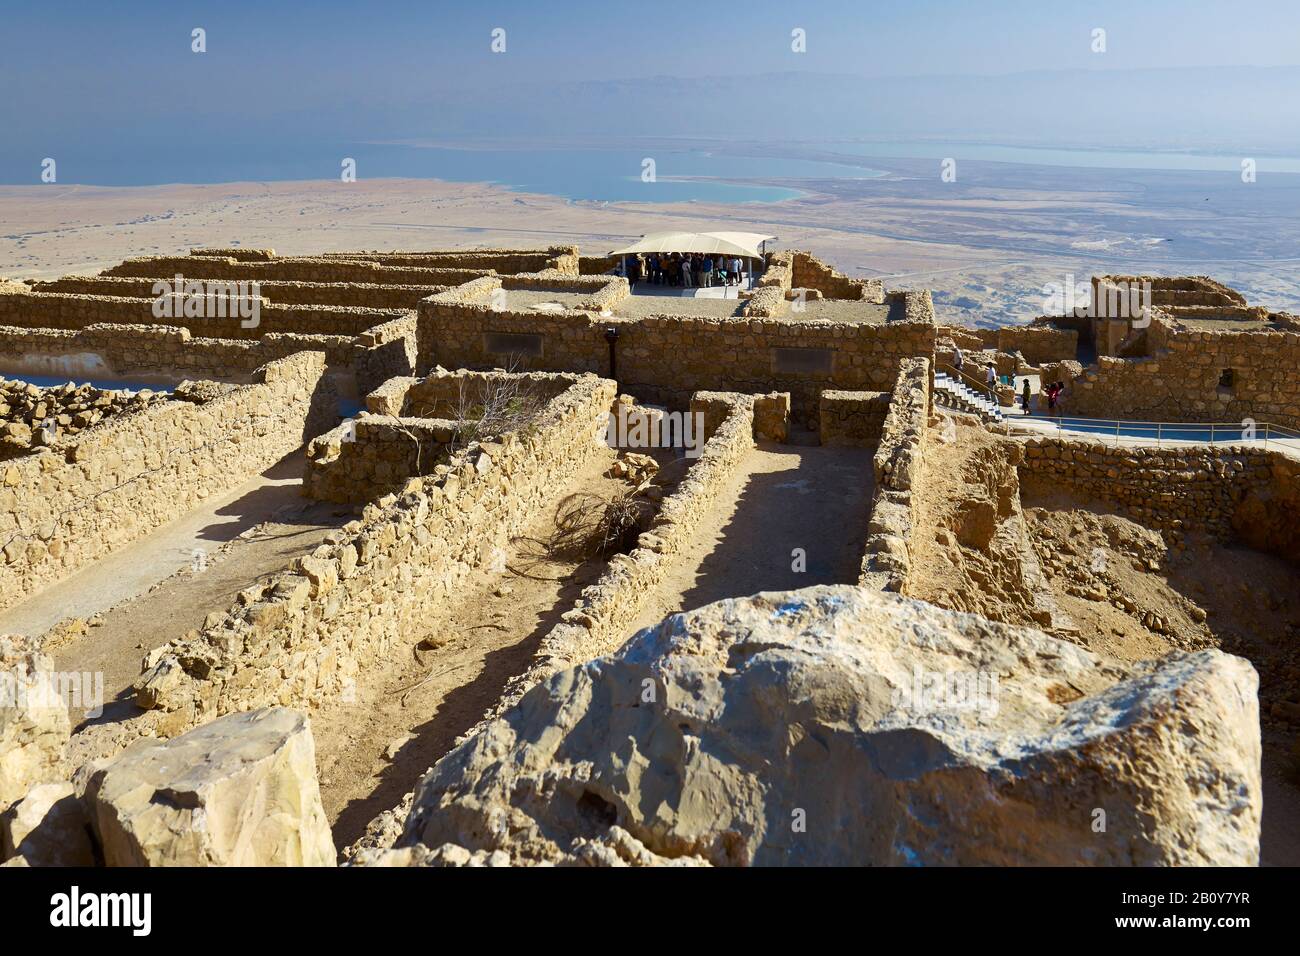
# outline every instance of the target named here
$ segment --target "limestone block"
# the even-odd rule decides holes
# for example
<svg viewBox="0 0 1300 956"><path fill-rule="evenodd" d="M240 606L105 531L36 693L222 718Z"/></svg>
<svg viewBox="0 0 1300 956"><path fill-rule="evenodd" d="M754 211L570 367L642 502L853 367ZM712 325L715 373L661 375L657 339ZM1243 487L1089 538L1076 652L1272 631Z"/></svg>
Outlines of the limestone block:
<svg viewBox="0 0 1300 956"><path fill-rule="evenodd" d="M93 866L96 860L90 835L89 820L70 782L63 781L38 785L32 788L24 798L0 816L0 861L20 856L31 866Z"/></svg>
<svg viewBox="0 0 1300 956"><path fill-rule="evenodd" d="M84 797L108 866L334 866L335 852L319 792L312 735L306 716L281 707L227 715L165 742L141 741L92 774Z"/></svg>
<svg viewBox="0 0 1300 956"><path fill-rule="evenodd" d="M720 601L636 634L614 657L557 672L439 761L418 786L399 848L420 845L449 858L446 843L475 854L503 851L516 863L665 863L687 859L722 865L1256 865L1262 804L1256 674L1248 662L1212 649L1122 668L1039 632L846 585Z"/></svg>
<svg viewBox="0 0 1300 956"><path fill-rule="evenodd" d="M40 652L38 642L29 637L0 637L0 811L23 798L34 785L61 780L71 727L67 707L51 678L53 671L52 659Z"/></svg>

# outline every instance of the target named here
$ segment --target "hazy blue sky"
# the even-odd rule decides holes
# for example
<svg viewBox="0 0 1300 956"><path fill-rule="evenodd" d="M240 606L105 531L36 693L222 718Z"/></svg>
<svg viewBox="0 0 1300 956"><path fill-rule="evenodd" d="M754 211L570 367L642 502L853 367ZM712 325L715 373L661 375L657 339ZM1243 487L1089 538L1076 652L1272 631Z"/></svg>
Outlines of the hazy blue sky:
<svg viewBox="0 0 1300 956"><path fill-rule="evenodd" d="M0 157L96 145L101 151L130 150L142 143L277 136L408 137L599 132L615 112L619 130L692 136L716 129L740 136L735 106L753 107L765 88L754 83L747 102L705 107L688 94L634 122L646 101L608 81L657 75L681 79L790 72L869 78L863 85L820 81L827 94L863 107L853 132L924 134L1021 135L1054 143L1062 134L1051 118L1074 108L1097 119L1079 126L1083 140L1105 127L1104 114L1130 108L1124 71L1176 68L1300 66L1300 1L1260 0L1244 3L1180 0L980 0L664 3L573 0L569 2L337 2L100 2L6 3L0 41ZM1229 145L1270 142L1278 130L1294 136L1292 74L1192 73L1205 87L1189 87L1181 76L1133 91L1143 111L1172 114L1142 129L1175 142L1185 129L1193 139L1222 131ZM886 86L890 100L872 102L871 77L1009 74L1023 71L1099 71L1113 76L1045 82L1032 78L950 85ZM792 53L790 31L797 26L807 31L807 53ZM489 51L491 29L507 30L506 54ZM192 28L207 30L207 53L190 52ZM783 105L820 88L800 79ZM1107 52L1093 53L1091 32L1106 29ZM754 129L755 138L781 138L769 125ZM742 119L771 119L745 110Z"/></svg>

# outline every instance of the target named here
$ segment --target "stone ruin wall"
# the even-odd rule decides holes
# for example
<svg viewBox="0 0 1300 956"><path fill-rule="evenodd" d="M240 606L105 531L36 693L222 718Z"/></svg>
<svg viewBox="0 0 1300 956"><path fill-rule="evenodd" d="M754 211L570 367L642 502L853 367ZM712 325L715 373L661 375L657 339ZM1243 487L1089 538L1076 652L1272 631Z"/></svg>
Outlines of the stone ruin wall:
<svg viewBox="0 0 1300 956"><path fill-rule="evenodd" d="M992 347L1007 353L1020 352L1029 366L1037 367L1050 363L1076 359L1078 351L1078 332L1074 329L1030 325L1003 327L993 330L997 333Z"/></svg>
<svg viewBox="0 0 1300 956"><path fill-rule="evenodd" d="M1147 330L1151 355L1140 358L1099 357L1097 369L1087 370L1065 393L1066 414L1100 418L1180 422L1239 422L1248 418L1300 430L1300 332L1263 330L1247 331L1195 331L1172 327L1157 317ZM1233 368L1236 381L1232 389L1219 389L1220 371Z"/></svg>
<svg viewBox="0 0 1300 956"><path fill-rule="evenodd" d="M574 605L544 637L530 667L511 681L486 721L507 709L531 687L562 669L614 652L624 642L648 595L659 587L670 573L676 556L694 542L695 532L755 441L755 406L767 403L766 415L774 413L773 397L711 392L697 395L690 409L705 416L707 440L701 452L677 487L663 500L649 530L641 534L631 553L613 555L597 581L584 589Z"/></svg>
<svg viewBox="0 0 1300 956"><path fill-rule="evenodd" d="M527 370L609 372L609 347L604 331L617 328L617 376L622 389L649 400L683 408L693 392L714 388L747 393L790 392L796 418L815 423L820 391L827 387L854 390L891 389L901 362L910 357L933 354L935 326L925 321L860 324L813 320L795 322L772 319L718 319L664 315L639 319L603 318L576 311L551 314L492 309L482 301L491 296L490 279L421 302L417 330L417 367L422 370L435 366L478 368L517 366ZM829 351L830 371L778 371L776 349ZM489 335L502 333L518 336L540 336L540 348L531 354L489 352Z"/></svg>
<svg viewBox="0 0 1300 956"><path fill-rule="evenodd" d="M292 570L245 591L231 610L211 614L205 627L155 651L137 685L137 701L158 711L151 722L156 733L169 736L225 713L273 704L309 708L330 695L343 693L362 668L387 655L402 635L420 632L475 569L487 563L532 519L542 502L554 497L588 459L616 395L615 384L592 376L585 376L547 405L541 419L528 432L469 447L432 476L410 480L400 495L386 495L367 506L361 519L330 535L311 555L297 560Z"/></svg>
<svg viewBox="0 0 1300 956"><path fill-rule="evenodd" d="M63 448L35 453L6 463L0 499L0 608L8 607L192 510L200 501L233 488L293 452L331 420L337 403L326 386L324 354L301 352L262 367L254 384L241 386L201 404L178 400L155 405L140 413L112 419L83 432Z"/></svg>
<svg viewBox="0 0 1300 956"><path fill-rule="evenodd" d="M839 272L808 252L794 251L792 258L792 288L814 289L827 299L858 300L881 304L885 302L885 292L882 279L854 279Z"/></svg>
<svg viewBox="0 0 1300 956"><path fill-rule="evenodd" d="M1239 541L1255 549L1300 563L1300 463L1279 452L1242 447L1116 448L1080 439L1032 438L1025 443L1025 456L1020 463L1021 483L1026 494L1046 497L1061 491L1115 507L1140 524L1167 534L1205 533L1224 544Z"/></svg>
<svg viewBox="0 0 1300 956"><path fill-rule="evenodd" d="M391 285L374 283L338 283L270 280L258 283L260 296L266 303L277 305L325 306L391 310L414 311L421 299L447 290L451 286L439 284ZM24 285L34 293L67 293L83 295L144 298L153 299L155 283L159 281L174 283L174 277L67 276L50 280L25 280Z"/></svg>
<svg viewBox="0 0 1300 956"><path fill-rule="evenodd" d="M390 285L440 285L453 286L487 274L489 270L464 268L454 265L385 265L366 259L317 257L288 258L267 262L252 262L212 257L155 256L131 258L98 273L103 277L131 277L173 281L178 273L188 280L312 282L317 283L360 283Z"/></svg>
<svg viewBox="0 0 1300 956"><path fill-rule="evenodd" d="M876 448L880 443L885 421L890 407L891 393L835 390L822 390L819 400L819 421L820 441L823 446L842 446Z"/></svg>
<svg viewBox="0 0 1300 956"><path fill-rule="evenodd" d="M429 473L445 456L460 431L462 423L450 420L405 418L371 415L348 421L312 439L307 446L302 491L307 498L344 504L358 504L398 490L411 478Z"/></svg>
<svg viewBox="0 0 1300 956"><path fill-rule="evenodd" d="M173 297L173 315L161 318L153 314L154 299L68 293L20 292L0 290L0 324L27 327L76 329L95 324L162 325L188 329L193 335L233 339L257 338L272 333L355 336L375 326L408 315L404 310L318 305L277 305L261 300L256 325L246 327L241 317L188 317L178 314L185 303L194 297ZM232 311L233 301L223 296L210 296L204 306L215 311L219 304Z"/></svg>
<svg viewBox="0 0 1300 956"><path fill-rule="evenodd" d="M543 250L499 248L489 249L371 252L354 252L326 253L321 258L339 260L361 260L373 262L381 266L439 267L507 275L550 271L567 276L579 276L579 259L579 247L572 245L556 245Z"/></svg>
<svg viewBox="0 0 1300 956"><path fill-rule="evenodd" d="M314 499L350 504L363 503L400 489L410 478L430 474L455 448L455 443L469 444L464 434L472 434L474 424L450 417L462 412L473 413L473 407L504 375L489 373L439 373L421 379L394 377L366 396L367 412L311 440L306 447L303 494ZM529 376L510 376L513 382L525 381L528 393L539 402L548 402L580 382L580 376L541 373Z"/></svg>
<svg viewBox="0 0 1300 956"><path fill-rule="evenodd" d="M1079 333L1076 329L1052 324L1052 320L1040 318L1034 324L993 328L969 328L958 326L944 325L939 328L940 337L950 339L965 352L992 350L1005 353L1010 357L1019 351L1027 366L1036 367L1063 361L1073 361L1077 357ZM1000 373L1006 368L1008 373L1018 371L1014 364L999 357L997 364ZM936 357L938 361L951 365L951 354L942 349Z"/></svg>
<svg viewBox="0 0 1300 956"><path fill-rule="evenodd" d="M368 329L353 340L351 365L357 394L363 396L373 391L391 378L413 374L416 366L416 315L408 312L401 317ZM340 368L345 367L345 363L339 362Z"/></svg>
<svg viewBox="0 0 1300 956"><path fill-rule="evenodd" d="M351 337L289 334L270 334L256 340L195 337L188 330L166 326L104 324L74 330L0 326L0 374L106 379L123 378L172 385L186 379L210 379L231 382L250 382L255 371L269 362L305 351L325 352L330 367L349 368L362 354Z"/></svg>
<svg viewBox="0 0 1300 956"><path fill-rule="evenodd" d="M189 255L193 257L208 257L231 258L241 261L269 261L278 258L273 248L248 248L238 247L203 247L191 248Z"/></svg>
<svg viewBox="0 0 1300 956"><path fill-rule="evenodd" d="M916 506L913 490L924 477L925 465L924 458L931 411L931 367L928 359L920 358L904 362L892 391L877 450L873 460L875 487L859 584L873 590L903 592L911 567L911 537L916 521Z"/></svg>

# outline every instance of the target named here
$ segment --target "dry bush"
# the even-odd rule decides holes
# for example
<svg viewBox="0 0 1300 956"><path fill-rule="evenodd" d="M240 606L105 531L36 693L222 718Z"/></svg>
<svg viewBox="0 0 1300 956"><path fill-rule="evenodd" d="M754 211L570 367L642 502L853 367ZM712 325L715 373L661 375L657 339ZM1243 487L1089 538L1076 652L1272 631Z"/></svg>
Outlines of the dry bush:
<svg viewBox="0 0 1300 956"><path fill-rule="evenodd" d="M641 496L644 486L607 497L599 494L584 492L569 495L557 505L555 531L544 547L550 556L582 560L630 551L654 512L653 503Z"/></svg>
<svg viewBox="0 0 1300 956"><path fill-rule="evenodd" d="M520 377L508 375L489 379L481 383L471 383L463 378L458 384L458 395L452 409L452 416L460 425L453 448L463 447L473 442L487 440L509 432L526 432L536 419L545 404L545 400L534 382Z"/></svg>

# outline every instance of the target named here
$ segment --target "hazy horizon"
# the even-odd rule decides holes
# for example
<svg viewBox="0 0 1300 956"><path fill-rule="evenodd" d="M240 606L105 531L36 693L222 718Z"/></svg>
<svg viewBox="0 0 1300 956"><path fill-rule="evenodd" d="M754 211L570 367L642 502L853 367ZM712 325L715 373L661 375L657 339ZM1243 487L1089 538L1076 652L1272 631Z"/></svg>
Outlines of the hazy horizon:
<svg viewBox="0 0 1300 956"><path fill-rule="evenodd" d="M309 14L251 3L100 6L81 2L8 11L0 48L0 70L8 96L0 104L0 183L37 183L43 158L75 157L61 181L73 182L72 165L145 161L202 151L219 163L224 151L275 160L312 148L331 157L343 144L394 140L560 142L658 137L763 142L825 142L836 137L1178 150L1300 156L1300 52L1290 38L1300 32L1300 8L1271 0L1242 9L1226 3L1091 3L1086 11L1052 9L1019 0L973 7L948 0L870 7L838 0L810 8L762 2L716 18L657 16L651 11L578 1L555 9L508 2L470 10L448 5L397 3L374 8L325 0ZM195 28L204 30L205 53L192 51Z"/></svg>

